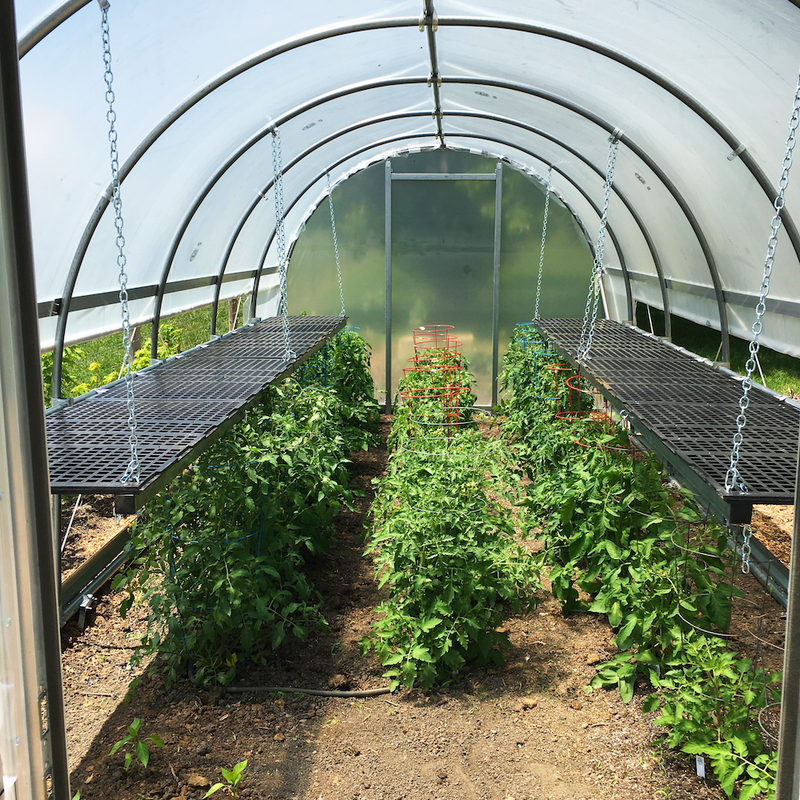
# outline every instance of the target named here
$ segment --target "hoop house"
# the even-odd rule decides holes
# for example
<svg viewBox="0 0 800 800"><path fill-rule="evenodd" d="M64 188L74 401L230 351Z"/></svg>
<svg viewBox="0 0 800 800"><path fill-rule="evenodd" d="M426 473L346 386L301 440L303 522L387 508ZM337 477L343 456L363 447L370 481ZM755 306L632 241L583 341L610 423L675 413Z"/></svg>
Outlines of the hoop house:
<svg viewBox="0 0 800 800"><path fill-rule="evenodd" d="M49 521L41 510L50 493L40 387L40 353L53 351L55 398L59 398L64 347L152 322L152 355L163 318L248 294L250 318L276 317L285 305L286 269L293 279L291 256L314 210L352 176L403 155L432 149L488 156L497 170L520 171L546 189L552 228L556 206L570 212L595 254L595 309L615 322L633 322L637 302L663 311L667 338L677 316L719 331L721 362L730 361L729 337L750 338L793 105L800 54L799 0L607 0L390 0L310 0L303 4L113 0L0 0L0 42L3 128L0 143L0 521L0 610L9 623L0 634L0 757L10 797L46 797L45 774L58 800L68 798L58 664L58 616ZM760 343L800 358L800 187L788 184ZM526 277L531 317L547 316L547 298L536 293L540 253L537 245ZM497 242L492 288L494 365L504 275ZM120 315L120 234L124 235L125 323ZM800 678L786 687L798 717ZM391 350L391 292L387 290L387 351ZM52 723L38 731L42 701ZM391 271L382 260L373 267L380 280ZM609 169L609 141L614 149L613 181ZM104 66L103 14L108 22ZM347 295L347 262L340 264Z"/></svg>

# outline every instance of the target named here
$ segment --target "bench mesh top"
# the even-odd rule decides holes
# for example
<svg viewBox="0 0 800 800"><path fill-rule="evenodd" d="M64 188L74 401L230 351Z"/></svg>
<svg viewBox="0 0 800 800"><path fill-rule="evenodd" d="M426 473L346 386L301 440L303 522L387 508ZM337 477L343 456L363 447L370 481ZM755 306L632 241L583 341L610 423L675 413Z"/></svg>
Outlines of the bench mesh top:
<svg viewBox="0 0 800 800"><path fill-rule="evenodd" d="M215 440L221 426L229 427L257 403L267 386L283 379L345 326L346 318L337 316L302 316L289 318L289 342L295 358L284 362L284 339L281 319L273 317L245 327L179 355L136 375L134 387L141 478L138 484L120 482L130 458L126 387L124 380L98 390L79 401L48 413L47 430L51 491L55 494L111 494L127 498L120 507L140 506Z"/></svg>
<svg viewBox="0 0 800 800"><path fill-rule="evenodd" d="M741 380L686 352L636 328L609 320L599 320L596 325L588 360L582 362L580 371L619 407L627 409L635 423L648 429L673 453L692 468L724 501L738 503L789 504L794 502L800 408L797 404L764 391L755 382L750 392L739 465L739 471L749 490L747 495L725 492L725 477L728 469L742 390ZM582 325L581 319L543 319L535 323L542 333L562 354L575 363Z"/></svg>

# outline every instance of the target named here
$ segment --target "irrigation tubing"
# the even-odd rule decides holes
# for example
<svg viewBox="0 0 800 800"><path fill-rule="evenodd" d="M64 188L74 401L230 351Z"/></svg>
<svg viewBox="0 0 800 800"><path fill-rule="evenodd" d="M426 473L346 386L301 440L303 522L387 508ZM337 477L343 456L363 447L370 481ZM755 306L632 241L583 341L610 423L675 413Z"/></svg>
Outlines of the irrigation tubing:
<svg viewBox="0 0 800 800"><path fill-rule="evenodd" d="M353 691L324 690L290 687L265 686L247 687L238 687L225 687L224 692L229 693L268 692L297 693L318 696L328 697L359 698L371 697L386 694L390 694L392 690L388 687L373 689Z"/></svg>

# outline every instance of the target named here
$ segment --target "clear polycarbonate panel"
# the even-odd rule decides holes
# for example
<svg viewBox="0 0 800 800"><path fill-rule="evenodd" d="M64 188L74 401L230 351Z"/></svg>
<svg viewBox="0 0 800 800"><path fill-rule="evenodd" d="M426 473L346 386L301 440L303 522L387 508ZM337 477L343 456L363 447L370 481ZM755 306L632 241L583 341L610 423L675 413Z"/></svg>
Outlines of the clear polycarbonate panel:
<svg viewBox="0 0 800 800"><path fill-rule="evenodd" d="M493 121L483 121L480 126L491 140L514 146L518 152L517 159L525 158L530 152L537 153L542 161L528 157L528 162L535 165L539 174L546 175L547 165L554 165L553 184L558 192L571 205L578 195L583 196L595 206L594 216L582 219L583 226L596 233L591 238L596 241L604 199L604 168L599 171L573 157L563 148L546 139L542 139L517 127ZM609 225L614 236L620 243L630 267L634 263L640 271L656 274L654 263L642 231L629 210L618 197L617 190L611 197L609 212ZM448 126L449 142L459 142L464 138L469 139L469 133L466 127L453 120ZM626 167L620 163L622 171Z"/></svg>
<svg viewBox="0 0 800 800"><path fill-rule="evenodd" d="M552 161L555 167L591 197L597 207L602 207L603 187L608 157L608 134L591 121L575 113L567 113L555 103L510 90L493 88L487 101L485 89L474 85L443 86L447 109L453 109L453 116L445 115L449 128L477 127L490 135L512 138ZM696 274L699 265L703 265L704 257L692 227L668 190L646 166L625 147L621 145L614 177L615 193L622 193L637 211L655 246L672 273L683 278ZM632 269L656 274L649 248L642 249L640 240L638 250L626 255ZM532 128L546 132L547 137L530 132L524 127L510 124L500 127L496 119L483 121L469 115L485 113L498 118L533 121ZM618 198L612 195L608 223L616 230L620 214L628 215ZM584 221L596 233L595 212ZM480 111L484 102L490 102L492 107L484 112Z"/></svg>
<svg viewBox="0 0 800 800"><path fill-rule="evenodd" d="M764 318L763 331L758 340L763 344L773 349L790 354L796 357L800 357L800 318L796 315L789 316L772 311L768 302L768 311ZM744 338L750 339L753 335L749 332L755 318L755 313L752 306L744 307L740 305L729 304L729 318L736 330L747 330L748 334Z"/></svg>
<svg viewBox="0 0 800 800"><path fill-rule="evenodd" d="M118 304L71 312L67 323L65 345L76 344L106 335L112 332L121 330L121 311ZM130 322L132 326L139 326L152 320L155 304L155 298L151 298L129 301Z"/></svg>
<svg viewBox="0 0 800 800"><path fill-rule="evenodd" d="M597 206L610 128L624 132L614 184L639 213L673 289L673 311L719 327L712 271L731 297L730 331L746 336L746 298L758 293L773 198L758 183L777 184L796 78L800 12L790 3L675 0L672 4L598 4L585 0L493 0L483 3L444 0L435 4L439 22L436 34L444 128L453 146L496 155L537 174L552 160L564 174L559 192L591 239L596 235L597 212L577 194L586 193ZM433 111L427 37L418 31L421 3L308 2L301 11L245 0L235 5L142 2L112 5L110 19L121 162L138 149L141 157L123 183L123 208L132 287L170 282L258 268L275 225L271 194L257 204L237 236L237 228L271 177L269 124L281 121L285 164L300 159L287 173L288 234L291 240L325 192L318 177L328 169L341 176L403 146L397 137L429 134L413 141L423 148L433 145L433 120L417 125L406 115ZM21 70L39 300L60 298L79 243L110 179L98 8L94 2L84 6L21 59ZM115 289L114 228L107 210L88 248L75 289L77 296ZM608 259L653 278L656 268L638 224L612 197L609 220L622 252L607 249ZM774 297L795 301L800 263L786 236L779 246L772 283ZM40 0L17 0L16 9L21 36L58 5ZM68 327L78 339L109 323L88 322L92 313L81 311ZM618 277L607 277L612 307L626 308ZM787 212L800 219L800 189L789 185ZM41 321L43 344L52 341L53 319ZM790 322L776 322L773 330L790 331L793 313L776 312ZM655 283L634 291L660 301ZM193 302L173 295L169 307Z"/></svg>
<svg viewBox="0 0 800 800"><path fill-rule="evenodd" d="M395 314L395 384L408 356L403 349L410 335L409 316L442 311L448 297L457 297L460 307L446 315L459 319L459 331L468 335L482 374L483 393L490 392L491 304L484 306L486 288L480 274L463 271L473 255L491 275L494 201L494 183L454 183L446 194L447 204L427 202L440 192L434 183L411 184L395 180L393 187L401 207L393 219L395 294L399 306ZM334 191L337 230L347 314L373 347L372 372L377 388L385 388L385 332L384 167L382 163L354 176ZM535 290L539 259L544 200L543 188L529 177L503 165L503 221L501 237L500 346L502 355L515 323L533 318L535 308ZM570 213L553 197L550 207L540 313L555 316L581 316L592 262L585 237ZM289 303L292 313L338 313L340 305L327 200L314 213L294 249L289 272ZM395 156L391 161L394 172L494 172L496 161L454 151ZM460 251L461 234L451 241L449 231L460 230L460 225L473 223L479 213L483 237L469 252ZM412 196L418 193L424 197L413 211L403 208L398 188ZM417 296L426 286L435 301L433 310L423 309ZM466 196L477 193L486 195L480 209L466 207ZM443 247L424 233L434 229L447 238L448 246ZM442 281L447 277L451 286L446 292L431 284L434 277ZM483 321L473 330L470 315ZM459 252L467 261L450 263ZM470 279L478 285L474 292L467 291ZM409 239L418 239L416 248L408 245ZM465 343L464 352L473 359Z"/></svg>
<svg viewBox="0 0 800 800"><path fill-rule="evenodd" d="M15 2L15 20L19 39L29 30L60 7L63 3L52 0L27 0L23 3L19 2Z"/></svg>
<svg viewBox="0 0 800 800"><path fill-rule="evenodd" d="M283 191L287 235L289 239L295 238L304 219L327 191L327 181L323 165L330 166L330 178L333 184L355 164L376 158L374 142L385 142L390 151L419 141L426 131L431 136L435 129L429 115L410 111L415 115L366 125L336 138L315 151L317 158L306 158L284 170ZM265 247L272 237L275 218L274 194L271 188L248 216L237 238L226 271L256 267L261 263ZM219 207L222 215L230 215L229 208L237 208L237 197L234 192L226 209L224 198L209 197L209 208ZM278 264L277 242L273 241L267 264L274 265ZM268 176L264 176L264 190L272 179L272 164L270 160ZM244 211L238 217L230 220L228 228L238 227ZM243 197L250 208L258 194Z"/></svg>
<svg viewBox="0 0 800 800"><path fill-rule="evenodd" d="M652 276L633 271L629 271L632 297L635 301L644 303L651 307L663 309L663 298L659 282L657 278ZM611 271L611 274L621 276L621 272Z"/></svg>
<svg viewBox="0 0 800 800"><path fill-rule="evenodd" d="M395 140L353 153L352 157L341 159L335 170L331 168L330 177L333 186L343 179L364 169L370 165L392 156L399 150L418 150L431 147L431 136L420 133L406 136L399 140ZM298 197L286 187L284 191L286 199L286 228L287 250L300 235L310 210L316 207L327 195L327 182L324 174L318 174L316 180L301 190L302 194ZM277 242L273 239L266 260L267 265L277 264Z"/></svg>
<svg viewBox="0 0 800 800"><path fill-rule="evenodd" d="M177 119L124 183L132 226L150 214L140 238L164 239L176 213L190 201L211 170L246 138L302 103L358 82L428 76L425 54L410 45L419 41L415 27L340 36L288 49L226 81ZM52 279L62 268L63 253L73 252L85 221L109 178L98 8L93 4L71 17L22 60L22 78L32 179L31 191L34 232L49 258L38 253L40 297L59 296ZM251 22L237 29L229 19L219 25L217 17L240 18L242 6L229 16L219 6L211 19L193 9L180 20L174 9L142 3L134 10L119 6L110 12L121 161L182 103L199 94L212 78L265 48L264 30L280 39L280 26L252 4L243 4L253 10ZM162 26L163 39L152 37L154 14ZM315 141L319 131L310 129L301 137L304 144ZM212 48L201 47L208 35L217 42ZM193 25L209 25L190 39ZM296 27L298 14L283 14ZM185 62L179 59L180 51L192 50ZM343 121L330 120L333 130ZM60 136L48 135L55 126ZM336 63L337 70L324 67Z"/></svg>
<svg viewBox="0 0 800 800"><path fill-rule="evenodd" d="M130 241L130 261L141 265L137 278L143 283L158 282L181 215L205 187L210 174L222 165L241 143L265 131L270 120L289 110L301 94L309 64L348 62L351 73L336 73L336 77L355 80L372 68L375 52L383 53L383 64L389 75L402 70L400 60L392 62L392 39L410 33L392 30L375 32L369 43L378 50L359 47L351 39L360 35L354 34L309 45L254 67L233 79L196 104L164 132L157 142L138 163L123 184L126 223L138 231ZM333 132L341 128L344 115L337 117L334 105L316 110L315 117L328 113L327 124L316 124L313 128L299 119L282 127L284 162L290 164L293 153L305 150L328 131ZM114 227L104 218L101 231L94 239L82 267L77 292L83 293L81 285L114 278L104 268L104 254L113 243ZM264 173L250 172L241 193L250 200L265 184ZM327 79L318 81L319 98L336 87L331 73L326 71ZM267 114L261 104L252 102L255 97L270 97L273 114ZM417 75L424 74L424 62L420 57L413 68ZM266 146L271 164L271 136L259 143ZM356 112L363 115L363 107Z"/></svg>
<svg viewBox="0 0 800 800"><path fill-rule="evenodd" d="M553 179L554 191L561 197L591 241L595 243L599 230L599 215L588 199L571 184L555 173ZM465 136L452 136L449 145L476 151L483 150L485 154L515 162L523 160L519 150L504 143L475 140ZM606 235L606 242L604 263L618 264L620 260L614 241ZM541 176L546 175L547 165L528 158L525 166L533 169L535 173ZM545 309L541 316L557 316ZM602 195L602 185L599 192Z"/></svg>
<svg viewBox="0 0 800 800"><path fill-rule="evenodd" d="M385 381L385 321L384 164L378 164L355 175L334 189L333 196L345 305L350 324L359 328L360 333L373 348L371 367L376 389L383 389ZM308 220L292 254L289 270L288 296L290 313L338 314L341 308L328 201L324 200Z"/></svg>
<svg viewBox="0 0 800 800"><path fill-rule="evenodd" d="M603 274L602 283L605 294L605 301L607 305L608 317L615 320L628 321L628 311L626 289L625 283L621 271L617 273L615 272L607 271Z"/></svg>

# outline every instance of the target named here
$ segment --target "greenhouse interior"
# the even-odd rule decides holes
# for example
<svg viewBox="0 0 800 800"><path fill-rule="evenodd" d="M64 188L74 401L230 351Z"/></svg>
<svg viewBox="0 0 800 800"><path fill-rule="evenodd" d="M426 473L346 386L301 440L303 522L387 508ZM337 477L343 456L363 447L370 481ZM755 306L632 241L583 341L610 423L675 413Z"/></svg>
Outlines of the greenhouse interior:
<svg viewBox="0 0 800 800"><path fill-rule="evenodd" d="M194 798L475 798L497 799L800 798L800 591L789 564L797 514L800 413L800 181L791 170L800 112L800 0L485 0L255 2L123 0L0 0L0 765L3 799Z"/></svg>

